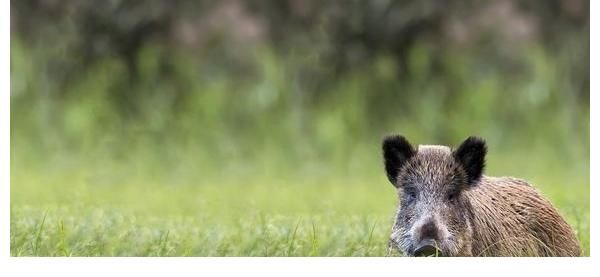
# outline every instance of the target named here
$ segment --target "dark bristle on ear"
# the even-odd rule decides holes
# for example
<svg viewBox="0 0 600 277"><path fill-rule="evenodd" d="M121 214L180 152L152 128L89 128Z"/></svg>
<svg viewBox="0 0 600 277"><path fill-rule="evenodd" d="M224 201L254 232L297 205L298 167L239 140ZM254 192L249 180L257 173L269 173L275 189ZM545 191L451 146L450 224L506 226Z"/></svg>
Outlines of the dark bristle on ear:
<svg viewBox="0 0 600 277"><path fill-rule="evenodd" d="M485 156L487 152L487 147L485 142L482 138L476 137L471 136L464 141L453 153L456 160L461 164L465 171L467 175L467 180L469 185L473 185L477 183L482 176L485 165Z"/></svg>
<svg viewBox="0 0 600 277"><path fill-rule="evenodd" d="M394 186L397 186L396 181L397 176L401 168L407 160L413 156L415 152L411 144L407 141L405 137L398 135L394 135L392 136L388 136L383 140L382 147L385 166L386 173L389 180Z"/></svg>

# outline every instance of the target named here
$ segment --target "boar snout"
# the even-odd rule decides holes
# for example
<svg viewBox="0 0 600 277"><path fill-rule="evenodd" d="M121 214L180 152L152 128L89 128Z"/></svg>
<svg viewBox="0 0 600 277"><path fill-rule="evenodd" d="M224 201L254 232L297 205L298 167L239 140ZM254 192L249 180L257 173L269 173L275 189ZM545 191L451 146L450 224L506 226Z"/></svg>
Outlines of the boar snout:
<svg viewBox="0 0 600 277"><path fill-rule="evenodd" d="M425 239L427 240L422 240L417 246L415 251L414 252L414 256L420 256L424 257L433 256L441 256L441 250L436 246L437 244L435 240L431 239Z"/></svg>
<svg viewBox="0 0 600 277"><path fill-rule="evenodd" d="M430 218L423 221L424 223L418 226L415 231L415 235L416 239L415 244L413 256L439 256L443 253L440 249L440 245L441 237L439 228L433 218Z"/></svg>

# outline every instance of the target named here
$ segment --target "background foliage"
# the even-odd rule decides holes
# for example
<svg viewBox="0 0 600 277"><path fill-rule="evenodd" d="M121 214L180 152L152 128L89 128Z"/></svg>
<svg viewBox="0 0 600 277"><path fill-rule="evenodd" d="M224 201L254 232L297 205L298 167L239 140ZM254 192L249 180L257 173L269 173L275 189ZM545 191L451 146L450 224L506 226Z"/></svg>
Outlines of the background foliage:
<svg viewBox="0 0 600 277"><path fill-rule="evenodd" d="M513 175L530 181L555 204L577 231L586 255L589 250L589 1L300 1L72 1L28 0L11 2L11 255L242 255L336 255L385 255L386 240L395 207L395 192L383 173L379 142L385 134L403 133L415 144L456 145L471 134L485 137L489 146L487 175Z"/></svg>

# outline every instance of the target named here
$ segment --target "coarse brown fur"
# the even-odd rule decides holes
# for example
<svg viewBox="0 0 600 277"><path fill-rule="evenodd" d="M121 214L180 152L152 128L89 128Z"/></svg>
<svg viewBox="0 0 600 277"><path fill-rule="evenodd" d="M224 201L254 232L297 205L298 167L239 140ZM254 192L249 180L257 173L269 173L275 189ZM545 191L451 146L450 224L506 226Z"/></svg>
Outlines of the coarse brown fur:
<svg viewBox="0 0 600 277"><path fill-rule="evenodd" d="M548 200L544 199L536 189L523 180L509 177L503 177L499 178L483 176L478 185L472 189L465 192L471 204L471 219L473 231L472 255L477 256L580 256L581 252L579 244L571 228Z"/></svg>
<svg viewBox="0 0 600 277"><path fill-rule="evenodd" d="M387 176L397 189L400 202L390 240L390 247L408 255L418 255L420 242L434 240L436 249L443 255L450 256L579 256L581 252L579 244L571 228L552 205L532 186L525 181L510 177L489 177L483 175L484 159L487 149L483 140L476 138L469 138L457 149L453 151L447 146L419 146L416 150L401 135L386 138L383 147Z"/></svg>

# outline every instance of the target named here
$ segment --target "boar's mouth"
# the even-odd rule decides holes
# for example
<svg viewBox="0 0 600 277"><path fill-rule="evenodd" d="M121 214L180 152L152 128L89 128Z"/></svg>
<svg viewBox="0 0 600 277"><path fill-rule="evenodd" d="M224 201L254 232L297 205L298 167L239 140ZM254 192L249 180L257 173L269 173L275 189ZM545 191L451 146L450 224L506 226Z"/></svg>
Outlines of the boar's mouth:
<svg viewBox="0 0 600 277"><path fill-rule="evenodd" d="M438 257L443 256L441 249L437 247L437 245L435 241L430 239L429 240L425 240L418 244L414 251L413 250L413 255L419 257Z"/></svg>

